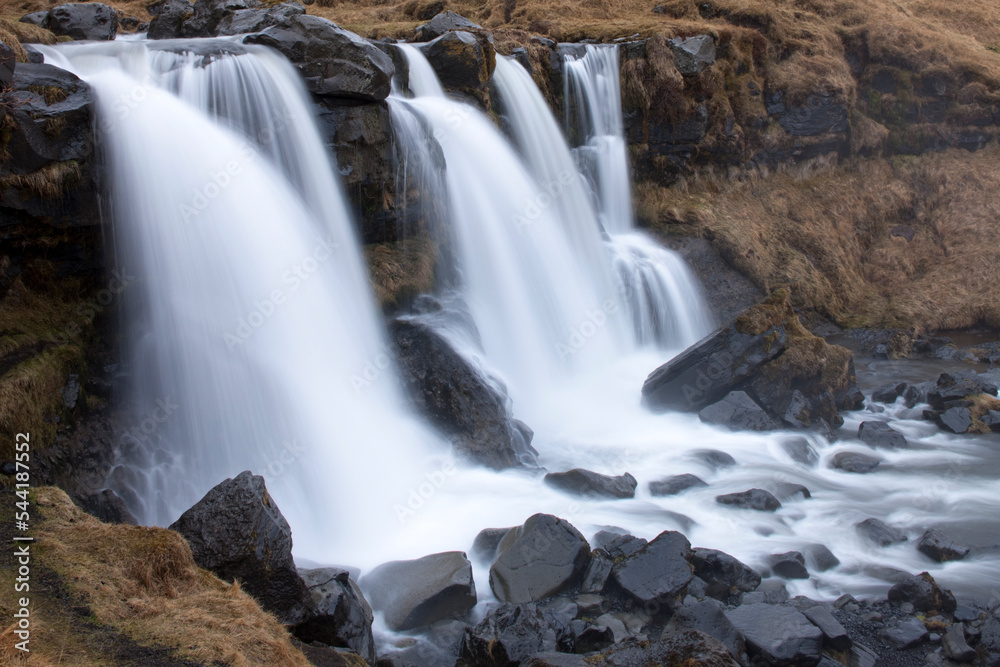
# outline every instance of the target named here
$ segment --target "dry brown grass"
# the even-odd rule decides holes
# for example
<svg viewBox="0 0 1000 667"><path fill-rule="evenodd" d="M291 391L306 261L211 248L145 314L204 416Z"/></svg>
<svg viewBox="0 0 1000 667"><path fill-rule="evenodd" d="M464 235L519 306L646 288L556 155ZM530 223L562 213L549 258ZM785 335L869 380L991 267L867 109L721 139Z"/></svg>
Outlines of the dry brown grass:
<svg viewBox="0 0 1000 667"><path fill-rule="evenodd" d="M981 324L1000 328L1000 307L994 286L1000 283L1000 203L994 194L1000 190L1000 173L995 169L1000 151L995 145L976 153L955 150L913 158L853 160L841 166L829 165L811 173L746 174L740 179L702 177L669 189L643 183L637 187L639 216L660 233L695 233L709 240L725 258L765 290L777 285L792 285L796 306L812 308L843 325L908 327L921 330L960 328ZM891 232L900 224L915 231L912 242Z"/></svg>
<svg viewBox="0 0 1000 667"><path fill-rule="evenodd" d="M77 508L61 490L45 486L34 491L41 522L36 524L37 548L35 564L55 571L70 590L84 597L96 621L117 629L140 644L175 647L180 656L207 664L224 664L236 667L287 665L306 667L310 664L291 643L286 630L274 617L261 610L257 603L236 584L228 584L196 566L187 543L179 534L164 529L104 524ZM59 636L50 636L44 616L36 617L41 623L32 632L32 664L63 664ZM0 640L0 651L8 642Z"/></svg>
<svg viewBox="0 0 1000 667"><path fill-rule="evenodd" d="M376 297L384 310L393 310L419 294L431 292L434 288L435 268L438 257L436 247L427 236L420 236L389 244L373 244L364 247L365 255Z"/></svg>

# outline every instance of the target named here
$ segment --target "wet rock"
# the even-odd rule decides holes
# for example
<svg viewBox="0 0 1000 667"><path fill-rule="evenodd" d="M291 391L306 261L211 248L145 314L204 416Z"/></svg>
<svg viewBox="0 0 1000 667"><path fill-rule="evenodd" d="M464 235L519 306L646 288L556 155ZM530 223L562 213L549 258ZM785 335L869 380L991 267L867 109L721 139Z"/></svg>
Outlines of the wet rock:
<svg viewBox="0 0 1000 667"><path fill-rule="evenodd" d="M715 470L731 467L736 465L735 459L727 453L717 450L699 450L692 452L693 456Z"/></svg>
<svg viewBox="0 0 1000 667"><path fill-rule="evenodd" d="M802 610L804 616L822 631L824 638L824 645L833 650L844 651L850 648L853 643L846 630L834 617L826 605L821 604Z"/></svg>
<svg viewBox="0 0 1000 667"><path fill-rule="evenodd" d="M437 74L444 88L470 94L474 96L485 89L495 68L496 58L495 50L491 44L466 31L446 32L423 47L422 51Z"/></svg>
<svg viewBox="0 0 1000 667"><path fill-rule="evenodd" d="M478 533L473 543L471 550L473 558L487 562L492 562L496 555L498 545L503 538L510 530L510 528L487 528Z"/></svg>
<svg viewBox="0 0 1000 667"><path fill-rule="evenodd" d="M521 663L522 667L590 667L584 657L585 656L548 651L539 653L533 656L525 662Z"/></svg>
<svg viewBox="0 0 1000 667"><path fill-rule="evenodd" d="M429 42L449 32L456 31L482 31L482 27L451 11L443 11L434 16L428 23L419 26L415 29L417 41Z"/></svg>
<svg viewBox="0 0 1000 667"><path fill-rule="evenodd" d="M906 535L903 531L875 518L868 518L857 524L856 529L859 534L870 542L879 546L884 547L907 541Z"/></svg>
<svg viewBox="0 0 1000 667"><path fill-rule="evenodd" d="M301 3L292 1L273 5L268 7L261 7L249 9L242 9L226 15L219 22L215 31L216 35L234 35L258 32L279 24L286 19L291 17L305 14L305 8Z"/></svg>
<svg viewBox="0 0 1000 667"><path fill-rule="evenodd" d="M768 564L776 575L788 579L809 579L809 571L806 569L804 556L800 552L793 551L769 556L767 560Z"/></svg>
<svg viewBox="0 0 1000 667"><path fill-rule="evenodd" d="M504 604L492 612L478 625L466 631L460 647L460 658L474 665L486 667L514 667L538 653L551 651L572 652L572 636L568 625L552 612L541 609L533 603L522 604Z"/></svg>
<svg viewBox="0 0 1000 667"><path fill-rule="evenodd" d="M829 548L822 544L810 544L803 548L802 551L810 568L818 572L824 572L840 565L839 559L833 554Z"/></svg>
<svg viewBox="0 0 1000 667"><path fill-rule="evenodd" d="M890 602L910 602L916 610L924 612L934 610L952 612L956 609L957 603L951 592L940 588L929 573L925 572L918 575L910 575L890 588L887 596Z"/></svg>
<svg viewBox="0 0 1000 667"><path fill-rule="evenodd" d="M594 594L581 594L575 600L579 618L603 615L606 610L607 602L602 596Z"/></svg>
<svg viewBox="0 0 1000 667"><path fill-rule="evenodd" d="M371 626L373 621L372 611L355 581L351 579L349 571L341 568L320 568L316 569L304 569L299 571L307 591L305 620L293 629L294 635L305 642L318 642L328 646L350 648L370 664L375 664L376 652Z"/></svg>
<svg viewBox="0 0 1000 667"><path fill-rule="evenodd" d="M166 0L151 6L149 10L152 16L147 33L147 38L157 40L178 38L184 35L184 22L194 15L194 5L188 0Z"/></svg>
<svg viewBox="0 0 1000 667"><path fill-rule="evenodd" d="M754 591L761 583L761 576L751 568L732 556L723 552L711 549L701 548L696 548L691 551L690 561L694 569L694 574L708 585L706 593L713 598L725 600L731 593Z"/></svg>
<svg viewBox="0 0 1000 667"><path fill-rule="evenodd" d="M633 536L629 534L625 534L616 537L605 543L604 548L612 559L616 560L622 557L630 556L636 553L648 544L647 540Z"/></svg>
<svg viewBox="0 0 1000 667"><path fill-rule="evenodd" d="M446 552L431 555L415 560L389 562L376 568L362 579L361 583L368 594L373 609L384 613L387 626L394 631L404 631L429 625L441 620L462 617L476 604L477 599L471 564L463 552Z"/></svg>
<svg viewBox="0 0 1000 667"><path fill-rule="evenodd" d="M296 624L304 618L305 587L296 570L292 556L292 537L288 524L267 492L263 478L244 471L234 478L227 479L213 488L197 503L186 511L169 528L178 532L188 541L197 564L229 582L239 580L243 589L257 600L265 610L272 612L285 624Z"/></svg>
<svg viewBox="0 0 1000 667"><path fill-rule="evenodd" d="M124 502L113 490L107 489L91 494L81 499L77 504L88 513L105 523L116 524L139 525L137 520L129 510Z"/></svg>
<svg viewBox="0 0 1000 667"><path fill-rule="evenodd" d="M634 553L615 563L612 572L612 576L619 586L641 604L671 606L683 592L693 577L692 568L687 559L691 551L689 542L681 533L673 531L665 531Z"/></svg>
<svg viewBox="0 0 1000 667"><path fill-rule="evenodd" d="M820 661L823 633L801 613L792 607L766 604L749 604L726 612L726 616L745 637L748 652L752 659L757 659L773 665L814 665Z"/></svg>
<svg viewBox="0 0 1000 667"><path fill-rule="evenodd" d="M706 407L699 411L699 418L702 422L714 425L724 426L732 430L770 431L779 428L778 424L751 398L744 391L733 391L721 400Z"/></svg>
<svg viewBox="0 0 1000 667"><path fill-rule="evenodd" d="M399 369L415 408L452 440L453 447L471 459L497 470L535 463L533 451L527 450L507 411L506 397L473 366L452 349L446 340L422 323L409 319L396 319L390 323L389 333L396 346Z"/></svg>
<svg viewBox="0 0 1000 667"><path fill-rule="evenodd" d="M308 89L317 96L353 99L365 101L380 101L388 96L394 69L391 58L369 42L324 18L308 15L291 16L278 25L246 38L245 43L260 44L274 48L291 60L301 74Z"/></svg>
<svg viewBox="0 0 1000 667"><path fill-rule="evenodd" d="M908 444L904 436L886 423L881 421L865 421L860 424L858 432L858 438L866 444L874 448L886 448L890 449L905 448Z"/></svg>
<svg viewBox="0 0 1000 667"><path fill-rule="evenodd" d="M615 642L615 635L613 630L606 626L589 624L579 620L575 620L570 623L570 627L573 637L574 651L579 654L583 654L607 648Z"/></svg>
<svg viewBox="0 0 1000 667"><path fill-rule="evenodd" d="M705 482L693 474L683 474L673 476L649 483L649 488L650 494L654 496L667 496L676 495L691 488L702 487L708 486Z"/></svg>
<svg viewBox="0 0 1000 667"><path fill-rule="evenodd" d="M15 67L15 57L14 53L10 47L2 41L0 41L0 90L5 90L10 86L13 80L13 75ZM0 122L6 114L6 107L0 113Z"/></svg>
<svg viewBox="0 0 1000 667"><path fill-rule="evenodd" d="M775 578L771 578L763 581L756 590L749 592L743 593L741 597L741 604L780 604L789 600L789 594L783 580Z"/></svg>
<svg viewBox="0 0 1000 667"><path fill-rule="evenodd" d="M831 464L832 468L840 469L850 473L863 474L873 472L881 463L883 459L873 456L856 452L845 451L837 453L832 459Z"/></svg>
<svg viewBox="0 0 1000 667"><path fill-rule="evenodd" d="M872 400L883 403L890 404L894 403L898 397L902 395L908 385L905 383L890 383L875 390L872 395Z"/></svg>
<svg viewBox="0 0 1000 667"><path fill-rule="evenodd" d="M958 662L971 662L976 659L977 655L975 649L971 648L966 641L964 624L960 622L954 624L942 637L942 646L945 656L951 660Z"/></svg>
<svg viewBox="0 0 1000 667"><path fill-rule="evenodd" d="M904 650L917 645L927 640L929 634L923 622L914 618L906 618L902 619L891 619L884 626L882 633L886 640L897 649Z"/></svg>
<svg viewBox="0 0 1000 667"><path fill-rule="evenodd" d="M85 3L73 3L57 6L49 11L46 27L56 35L67 36L75 40L87 40L104 41L113 40L117 34L118 24L118 16L116 11L107 5L97 3L87 2Z"/></svg>
<svg viewBox="0 0 1000 667"><path fill-rule="evenodd" d="M598 594L604 591L607 582L611 574L613 566L613 561L610 555L604 549L595 549L592 553L583 576L581 587L581 591L586 594Z"/></svg>
<svg viewBox="0 0 1000 667"><path fill-rule="evenodd" d="M685 605L677 609L664 629L662 634L664 638L684 631L689 629L699 631L721 642L734 657L742 656L745 649L743 637L726 616L720 603L714 600L706 600L689 605Z"/></svg>
<svg viewBox="0 0 1000 667"><path fill-rule="evenodd" d="M818 453L806 438L799 436L782 441L782 447L789 456L795 461L809 467L815 467L818 463L820 458Z"/></svg>
<svg viewBox="0 0 1000 667"><path fill-rule="evenodd" d="M704 288L706 302L718 322L729 322L765 298L766 294L744 275L724 261L710 243L700 238L675 236L661 241L681 255ZM638 138L638 143L648 144L643 134L651 139L658 133L664 141L670 142L677 138L666 131L654 132L655 126L641 123L641 118L631 118L626 128L629 132L629 143ZM702 118L698 113L694 134L703 136L707 128L707 117L703 123ZM642 50L641 58L645 52L645 42L640 42ZM655 144L650 148L655 151Z"/></svg>
<svg viewBox="0 0 1000 667"><path fill-rule="evenodd" d="M970 410L966 407L951 407L936 417L935 422L943 429L953 433L960 434L967 433L973 424Z"/></svg>
<svg viewBox="0 0 1000 667"><path fill-rule="evenodd" d="M716 501L721 504L730 505L740 508L771 512L775 511L781 507L781 503L769 492L762 489L755 488L746 491L721 495L716 497Z"/></svg>
<svg viewBox="0 0 1000 667"><path fill-rule="evenodd" d="M568 522L551 515L537 514L531 517L521 526L512 528L498 545L498 555L490 570L490 582L492 590L500 601L518 603L534 601L556 594L577 582L583 573L590 553L589 545L582 535Z"/></svg>
<svg viewBox="0 0 1000 667"><path fill-rule="evenodd" d="M616 644L607 650L588 657L589 662L607 667L635 667L639 665L675 665L688 664L703 667L737 667L739 664L724 645L706 634L693 630L686 630L654 641L630 638Z"/></svg>
<svg viewBox="0 0 1000 667"><path fill-rule="evenodd" d="M682 75L690 76L699 74L707 67L715 63L716 52L714 39L709 35L700 35L686 38L675 38L667 40L673 52L676 66Z"/></svg>
<svg viewBox="0 0 1000 667"><path fill-rule="evenodd" d="M583 496L611 498L634 498L637 481L629 472L619 476L607 476L584 469L576 468L562 473L550 473L545 475L544 480L548 485L566 492Z"/></svg>
<svg viewBox="0 0 1000 667"><path fill-rule="evenodd" d="M951 538L937 530L931 529L925 532L919 540L917 546L918 550L937 562L943 562L961 560L969 554L970 549L954 542Z"/></svg>
<svg viewBox="0 0 1000 667"><path fill-rule="evenodd" d="M775 482L770 485L774 495L781 501L795 499L798 495L803 499L807 499L811 498L811 493L808 488L803 485L789 482Z"/></svg>

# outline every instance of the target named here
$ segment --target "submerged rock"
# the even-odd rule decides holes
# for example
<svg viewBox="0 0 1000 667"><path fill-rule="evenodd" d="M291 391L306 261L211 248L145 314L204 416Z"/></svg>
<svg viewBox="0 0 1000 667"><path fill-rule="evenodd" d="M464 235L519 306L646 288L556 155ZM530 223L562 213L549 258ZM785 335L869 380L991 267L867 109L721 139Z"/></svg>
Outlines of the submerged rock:
<svg viewBox="0 0 1000 667"><path fill-rule="evenodd" d="M375 664L376 653L372 630L373 614L360 589L347 570L340 568L317 568L299 570L307 591L305 620L293 629L295 636L305 642L319 642L328 646L350 648L370 664Z"/></svg>
<svg viewBox="0 0 1000 667"><path fill-rule="evenodd" d="M858 432L858 438L866 444L874 448L887 448L891 449L904 448L909 446L904 436L885 422L879 421L865 421L860 424Z"/></svg>
<svg viewBox="0 0 1000 667"><path fill-rule="evenodd" d="M944 562L964 559L970 552L969 548L956 543L948 536L937 530L931 529L925 532L919 540L917 546L918 550L937 562Z"/></svg>
<svg viewBox="0 0 1000 667"><path fill-rule="evenodd" d="M872 472L883 462L880 458L861 453L860 452L840 452L835 455L831 462L831 467L843 470L850 473L863 474Z"/></svg>
<svg viewBox="0 0 1000 667"><path fill-rule="evenodd" d="M805 565L805 558L800 552L794 551L778 554L774 554L768 557L767 562L776 575L788 579L809 579L809 573Z"/></svg>
<svg viewBox="0 0 1000 667"><path fill-rule="evenodd" d="M746 491L721 495L716 497L716 501L721 504L732 505L740 508L771 512L775 511L781 507L781 503L774 495L767 491L762 489L755 488Z"/></svg>
<svg viewBox="0 0 1000 667"><path fill-rule="evenodd" d="M901 530L891 526L880 520L875 518L869 518L857 524L856 529L859 534L869 541L881 547L884 547L907 541L907 535Z"/></svg>
<svg viewBox="0 0 1000 667"><path fill-rule="evenodd" d="M463 552L446 552L431 555L415 560L389 562L376 568L362 579L361 583L368 592L373 609L384 612L386 623L391 630L403 631L430 625L440 620L465 616L475 605L477 598L471 563Z"/></svg>
<svg viewBox="0 0 1000 667"><path fill-rule="evenodd" d="M87 40L106 41L113 40L117 34L118 24L118 15L116 11L107 5L96 3L87 2L85 3L73 3L57 6L49 11L45 27L55 34L69 37L75 40Z"/></svg>
<svg viewBox="0 0 1000 667"><path fill-rule="evenodd" d="M518 603L535 601L560 592L577 582L581 576L590 554L589 545L580 532L565 520L546 514L535 514L522 525L511 529L499 543L497 557L490 570L490 582L492 590L500 601Z"/></svg>
<svg viewBox="0 0 1000 667"><path fill-rule="evenodd" d="M296 624L304 618L305 587L296 569L292 557L292 540L289 525L267 492L263 477L244 471L234 478L227 479L213 488L197 503L185 512L169 528L182 534L190 545L196 563L227 581L239 580L243 589L257 599L263 608L273 613L285 624Z"/></svg>
<svg viewBox="0 0 1000 667"><path fill-rule="evenodd" d="M654 496L667 496L676 495L691 488L706 487L706 483L698 477L692 474L682 474L651 482L649 485L650 494Z"/></svg>
<svg viewBox="0 0 1000 667"><path fill-rule="evenodd" d="M562 473L550 473L545 475L544 480L548 485L576 495L612 498L634 498L637 482L631 474L627 473L615 477L604 475L580 468L576 468Z"/></svg>

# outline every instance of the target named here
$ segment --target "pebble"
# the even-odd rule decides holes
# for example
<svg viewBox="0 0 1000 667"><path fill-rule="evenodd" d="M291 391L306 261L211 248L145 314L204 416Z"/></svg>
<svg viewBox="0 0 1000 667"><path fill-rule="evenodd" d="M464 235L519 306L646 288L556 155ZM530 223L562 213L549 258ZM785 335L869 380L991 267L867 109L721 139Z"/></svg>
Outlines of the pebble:
<svg viewBox="0 0 1000 667"><path fill-rule="evenodd" d="M900 611L905 614L912 614L914 611L914 605L909 602L905 602L900 605Z"/></svg>
<svg viewBox="0 0 1000 667"><path fill-rule="evenodd" d="M941 635L937 633L930 633L928 637L929 642L933 643L937 643L941 641Z"/></svg>
<svg viewBox="0 0 1000 667"><path fill-rule="evenodd" d="M883 620L883 615L879 612L871 612L863 616L863 620L870 622L879 622Z"/></svg>

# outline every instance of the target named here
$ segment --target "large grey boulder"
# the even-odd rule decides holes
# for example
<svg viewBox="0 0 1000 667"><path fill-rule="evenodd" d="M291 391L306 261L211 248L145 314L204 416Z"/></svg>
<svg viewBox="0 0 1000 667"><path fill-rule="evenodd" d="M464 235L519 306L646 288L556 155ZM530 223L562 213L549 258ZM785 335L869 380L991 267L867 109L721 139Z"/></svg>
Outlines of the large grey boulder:
<svg viewBox="0 0 1000 667"><path fill-rule="evenodd" d="M430 625L440 620L463 617L475 606L477 599L471 564L464 552L443 552L414 560L389 562L378 567L362 578L361 582L375 610L384 612L386 623L391 630L403 631Z"/></svg>
<svg viewBox="0 0 1000 667"><path fill-rule="evenodd" d="M193 14L184 20L182 33L184 37L209 37L215 35L219 25L222 21L236 12L246 10L260 8L263 3L258 0L195 0L193 7Z"/></svg>
<svg viewBox="0 0 1000 667"><path fill-rule="evenodd" d="M522 525L511 529L499 543L497 557L490 570L490 582L493 592L500 601L516 603L531 602L556 594L576 583L582 575L590 554L589 545L581 533L564 519L545 514L535 514Z"/></svg>
<svg viewBox="0 0 1000 667"><path fill-rule="evenodd" d="M694 575L688 559L691 551L690 544L683 534L673 531L665 531L634 553L616 562L612 571L612 577L621 588L637 601L646 606L647 611L655 612L672 607L685 590Z"/></svg>
<svg viewBox="0 0 1000 667"><path fill-rule="evenodd" d="M371 43L324 18L308 15L297 15L287 19L280 24L245 38L245 43L260 44L274 48L287 57L300 72L309 90L318 96L354 99L371 102L384 100L388 95L394 70L391 58Z"/></svg>
<svg viewBox="0 0 1000 667"><path fill-rule="evenodd" d="M328 646L350 648L370 664L375 664L376 653L372 630L373 614L360 589L347 570L340 568L317 568L299 570L307 591L305 620L293 629L294 635L306 643L317 642Z"/></svg>
<svg viewBox="0 0 1000 667"><path fill-rule="evenodd" d="M865 421L860 424L858 431L858 438L866 444L874 448L882 448L893 449L904 448L908 446L905 436L891 427L887 422L877 421Z"/></svg>
<svg viewBox="0 0 1000 667"><path fill-rule="evenodd" d="M219 22L214 33L218 35L234 35L258 32L278 24L291 17L306 14L304 5L293 0L265 7L242 9L226 14Z"/></svg>
<svg viewBox="0 0 1000 667"><path fill-rule="evenodd" d="M184 24L186 20L194 16L194 4L188 0L164 0L150 6L148 10L152 16L147 33L147 37L154 40L178 38L184 35Z"/></svg>
<svg viewBox="0 0 1000 667"><path fill-rule="evenodd" d="M947 535L935 529L929 529L919 539L917 547L919 551L938 562L944 562L964 559L970 552L969 548L957 543Z"/></svg>
<svg viewBox="0 0 1000 667"><path fill-rule="evenodd" d="M482 30L481 26L451 11L443 11L434 16L428 23L418 26L415 30L417 41L430 41L452 31L473 31Z"/></svg>
<svg viewBox="0 0 1000 667"><path fill-rule="evenodd" d="M118 16L116 11L107 5L96 3L72 3L58 6L49 11L47 23L48 29L57 35L67 36L75 40L89 40L104 41L113 40L117 34L118 24Z"/></svg>
<svg viewBox="0 0 1000 667"><path fill-rule="evenodd" d="M694 568L694 574L707 583L706 593L711 597L724 600L732 593L754 591L761 583L761 575L734 557L721 551L703 548L696 548L691 551L690 561Z"/></svg>
<svg viewBox="0 0 1000 667"><path fill-rule="evenodd" d="M819 664L822 652L823 632L792 606L761 604L748 604L726 612L726 616L745 638L748 652L752 658L770 665L806 666Z"/></svg>
<svg viewBox="0 0 1000 667"><path fill-rule="evenodd" d="M950 591L940 588L929 573L924 572L919 575L910 575L894 585L887 594L889 601L900 603L908 602L912 604L915 610L924 612L934 610L944 611L949 613L955 611L957 604L955 597Z"/></svg>
<svg viewBox="0 0 1000 667"><path fill-rule="evenodd" d="M289 526L267 491L263 477L244 471L234 478L227 479L213 488L197 503L186 511L169 528L178 532L189 542L196 563L227 581L239 580L243 589L286 624L296 624L304 619L305 586L296 569L292 557L292 540Z"/></svg>
<svg viewBox="0 0 1000 667"><path fill-rule="evenodd" d="M443 87L447 89L471 93L487 86L496 64L496 55L493 46L488 42L467 31L453 31L444 34L422 47L422 51L437 74Z"/></svg>

